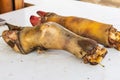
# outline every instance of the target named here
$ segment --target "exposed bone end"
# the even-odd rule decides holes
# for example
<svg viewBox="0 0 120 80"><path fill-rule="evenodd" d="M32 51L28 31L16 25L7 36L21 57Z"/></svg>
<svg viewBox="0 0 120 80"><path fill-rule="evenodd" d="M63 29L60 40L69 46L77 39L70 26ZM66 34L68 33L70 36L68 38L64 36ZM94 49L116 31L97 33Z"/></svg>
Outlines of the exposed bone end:
<svg viewBox="0 0 120 80"><path fill-rule="evenodd" d="M110 30L109 37L109 41L112 46L118 50L120 50L120 32L113 28Z"/></svg>
<svg viewBox="0 0 120 80"><path fill-rule="evenodd" d="M91 53L87 54L83 57L84 63L89 63L93 65L99 64L103 59L107 53L107 50L104 48L99 47L101 46L97 46L96 48L91 51Z"/></svg>

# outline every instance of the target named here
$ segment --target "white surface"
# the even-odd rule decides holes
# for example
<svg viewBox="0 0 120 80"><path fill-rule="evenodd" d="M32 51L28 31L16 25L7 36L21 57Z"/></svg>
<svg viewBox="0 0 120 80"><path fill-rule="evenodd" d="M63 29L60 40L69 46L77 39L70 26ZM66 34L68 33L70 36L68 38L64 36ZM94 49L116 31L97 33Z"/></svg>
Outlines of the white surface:
<svg viewBox="0 0 120 80"><path fill-rule="evenodd" d="M84 64L81 60L74 57L74 56L67 52L60 50L51 50L46 52L42 54L38 54L37 52L32 52L31 54L25 55L19 54L15 52L4 42L2 38L0 40L0 80L120 80L119 71L120 73L120 52L112 48L108 49L108 53L104 59L101 64L105 65L105 67L99 66L101 65L93 66L92 66L88 64ZM22 26L31 25L29 21L29 19L30 15L35 14L36 11L39 10L49 11L57 13L61 15L72 15L86 18L98 21L115 25L114 27L116 27L119 31L120 29L120 9L107 7L86 3L74 1L67 1L67 0L63 2L62 0L58 1L52 0L53 1L45 0L38 0L40 1L37 6L29 7L21 10L17 10L17 11L4 14L0 15L0 18L6 19L8 21L7 22L18 25ZM4 29L8 29L4 26L0 28L0 34Z"/></svg>

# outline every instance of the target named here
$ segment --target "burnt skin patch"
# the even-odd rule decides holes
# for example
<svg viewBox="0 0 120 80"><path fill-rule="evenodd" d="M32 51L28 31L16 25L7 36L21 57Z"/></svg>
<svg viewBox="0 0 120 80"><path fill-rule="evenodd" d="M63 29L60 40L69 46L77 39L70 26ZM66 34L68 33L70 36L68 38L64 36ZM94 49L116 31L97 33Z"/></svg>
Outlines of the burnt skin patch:
<svg viewBox="0 0 120 80"><path fill-rule="evenodd" d="M96 42L92 40L87 39L85 40L79 40L78 43L80 47L82 47L83 50L88 52L93 50L97 45L97 43Z"/></svg>
<svg viewBox="0 0 120 80"><path fill-rule="evenodd" d="M11 47L13 48L15 44L14 42L10 41L8 41L7 44Z"/></svg>

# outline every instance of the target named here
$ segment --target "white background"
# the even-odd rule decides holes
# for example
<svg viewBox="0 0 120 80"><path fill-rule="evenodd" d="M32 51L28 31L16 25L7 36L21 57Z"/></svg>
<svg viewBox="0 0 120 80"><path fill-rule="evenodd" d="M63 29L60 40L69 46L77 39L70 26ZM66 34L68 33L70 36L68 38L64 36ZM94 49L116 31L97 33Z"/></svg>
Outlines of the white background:
<svg viewBox="0 0 120 80"><path fill-rule="evenodd" d="M108 52L108 53L102 62L101 62L105 67L99 66L101 65L93 66L88 64L84 64L81 59L77 59L76 57L65 51L59 50L50 50L42 54L38 54L36 51L31 53L27 55L23 55L15 52L4 42L2 38L0 40L0 80L120 80L119 71L120 73L120 51L118 51L112 48L107 48ZM36 11L39 10L54 12L61 15L69 16L69 15L81 17L90 19L105 23L115 25L113 26L119 30L120 30L120 9L118 8L107 7L93 4L76 1L68 0L61 0L59 1L55 0L49 1L51 0L40 0L38 1L31 2L37 6L34 6L15 11L8 13L0 15L0 18L6 19L7 22L17 25L22 26L31 26L30 21L29 23L29 18L32 14L36 15ZM7 27L5 26L1 26L0 29L0 34L1 34L3 30L7 29ZM27 1L31 1L29 0L24 0Z"/></svg>

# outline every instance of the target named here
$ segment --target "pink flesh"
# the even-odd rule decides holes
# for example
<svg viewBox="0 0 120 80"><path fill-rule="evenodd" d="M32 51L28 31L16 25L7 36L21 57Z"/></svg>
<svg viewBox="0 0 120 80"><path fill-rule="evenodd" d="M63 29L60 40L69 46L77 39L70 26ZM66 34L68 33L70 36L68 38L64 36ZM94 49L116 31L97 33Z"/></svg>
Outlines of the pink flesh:
<svg viewBox="0 0 120 80"><path fill-rule="evenodd" d="M41 21L40 17L38 17L33 15L30 17L30 21L33 26L35 26L41 23Z"/></svg>

